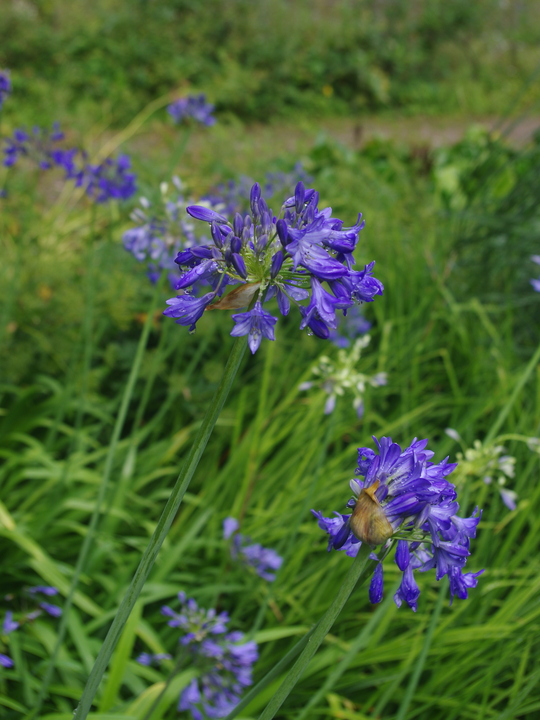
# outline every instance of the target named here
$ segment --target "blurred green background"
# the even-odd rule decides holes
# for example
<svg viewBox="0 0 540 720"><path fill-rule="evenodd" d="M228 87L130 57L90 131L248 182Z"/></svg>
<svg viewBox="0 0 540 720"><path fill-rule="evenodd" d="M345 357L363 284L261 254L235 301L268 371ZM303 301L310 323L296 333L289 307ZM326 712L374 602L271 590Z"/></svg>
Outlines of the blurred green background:
<svg viewBox="0 0 540 720"><path fill-rule="evenodd" d="M105 147L131 156L141 194L156 201L160 183L178 174L193 199L242 174L262 182L267 172L291 172L299 160L336 216L351 226L360 210L367 221L356 256L359 266L373 259L386 293L364 309L373 326L358 371L388 373L388 385L366 391L364 418L358 419L350 398L339 399L333 415L324 416L324 392L298 392L322 354L337 358L337 348L299 332L297 316L279 320L276 343L266 343L245 364L98 697L94 718L142 720L171 668L145 668L133 660L140 651L174 652L177 642L158 610L181 589L208 608L217 603L232 614L234 628L253 633L261 648L254 676L259 680L324 612L350 563L341 553L326 554L326 541L308 509L343 510L358 448L386 433L405 446L415 437L428 437L439 461L487 440L477 458L462 462L457 477L464 515L480 504L485 510L468 568L487 569L468 599L450 607L430 572L417 578L423 590L416 614L391 602L399 571L388 559L385 602L373 608L359 587L278 718L312 718L426 720L537 718L540 712L538 653L540 649L538 436L540 425L540 368L530 361L539 343L540 300L528 281L538 273L530 258L540 248L540 44L540 5L532 0L380 0L290 1L205 0L107 2L3 0L0 10L0 68L10 68L14 91L0 113L0 133L7 138L16 127L62 123L68 145L82 146L93 156ZM128 584L222 372L231 346L229 313L207 313L194 335L160 315L171 292L160 286L157 299L142 267L121 246L137 198L96 206L59 173L22 162L0 173L8 197L0 198L0 343L1 382L0 449L0 610L25 614L25 587L50 582L65 596L103 477L111 433L145 318L154 313L147 348L114 461L102 515L39 718L69 720L112 616ZM57 638L58 621L41 617L0 640L16 666L0 673L0 717L31 720ZM222 518L242 511L242 532L285 556L283 571L272 586L229 562L221 532ZM171 162L185 137L164 112L167 98L203 91L216 106L217 125L193 130L181 159ZM516 473L505 486L518 494L515 511L501 501L496 453L516 457ZM176 678L151 720L174 718L184 675ZM277 682L240 716L257 718ZM164 104L139 125L131 120L159 97ZM464 440L459 445L443 431L455 428Z"/></svg>

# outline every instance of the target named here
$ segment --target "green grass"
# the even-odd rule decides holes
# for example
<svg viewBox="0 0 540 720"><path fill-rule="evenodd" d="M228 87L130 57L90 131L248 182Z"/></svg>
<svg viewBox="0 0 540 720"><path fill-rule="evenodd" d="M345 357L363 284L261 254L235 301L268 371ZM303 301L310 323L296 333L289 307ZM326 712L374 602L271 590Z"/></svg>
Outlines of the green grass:
<svg viewBox="0 0 540 720"><path fill-rule="evenodd" d="M429 437L438 460L459 450L443 429L457 428L468 445L489 434L535 437L540 426L540 375L536 363L524 374L539 338L532 332L522 340L520 296L486 302L479 297L491 278L478 274L478 293L460 294L463 283L454 262L457 242L455 219L443 210L431 177L409 152L352 151L328 141L300 148L322 197L350 225L361 209L367 221L358 255L359 264L375 258L386 292L365 310L373 325L372 342L362 357L360 371L388 373L388 386L368 391L364 418L360 421L348 400L339 403L333 416L323 416L324 396L297 391L320 354L336 352L326 344L299 332L297 316L278 321L276 343L265 343L255 357L247 356L186 497L114 656L92 718L143 719L162 689L168 673L136 664L136 653L174 651L177 642L158 610L182 588L204 606L229 610L234 628L252 634L261 646L254 680L262 678L325 612L350 566L350 558L326 551L326 541L308 510L339 511L348 498L348 482L356 466L356 448L385 433L404 445L416 437ZM3 573L2 594L21 597L24 586L50 582L66 596L102 480L115 420L153 292L140 266L121 248L121 233L130 223L124 206L92 208L51 174L37 174L24 166L11 173L0 219L2 246L2 414L0 418L0 565ZM495 489L473 476L464 480L462 511L470 513L478 502L485 510L469 564L471 570L487 569L469 600L448 605L445 587L427 573L419 577L422 592L417 613L395 607L390 597L400 574L391 560L386 561L386 599L379 607L369 605L365 586L356 590L277 718L495 719L535 717L540 708L538 685L540 497L537 456L518 438L503 442L517 461L518 509L508 512ZM216 312L205 315L195 335L157 314L115 455L104 510L74 600L43 715L44 720L69 720L109 625L152 532L217 384L232 344L230 315ZM243 172L259 178L266 170L292 166L296 160L282 151L280 126L240 138L234 128L216 126L207 136L198 133L176 169L197 194L221 178ZM17 665L0 676L0 713L7 718L31 718L56 637L57 621L41 618L9 636L9 651ZM243 515L242 532L286 557L277 581L270 585L229 562L220 523L229 514ZM171 131L155 122L152 132L127 141L147 194L170 172L167 152L177 142ZM171 682L151 718L175 718L178 693L191 677L188 669ZM240 715L256 719L286 675L284 670ZM160 289L159 308L169 295Z"/></svg>

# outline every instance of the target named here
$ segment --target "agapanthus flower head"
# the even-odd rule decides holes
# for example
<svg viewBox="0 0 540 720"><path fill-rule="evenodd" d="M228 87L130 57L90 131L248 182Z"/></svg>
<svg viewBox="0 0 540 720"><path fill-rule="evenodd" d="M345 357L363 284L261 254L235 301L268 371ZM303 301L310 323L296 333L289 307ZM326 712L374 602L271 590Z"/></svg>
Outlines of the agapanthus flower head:
<svg viewBox="0 0 540 720"><path fill-rule="evenodd" d="M178 124L188 120L192 120L206 126L211 126L216 123L216 119L212 114L216 106L206 101L206 95L202 94L188 96L177 99L167 107L167 111L177 125Z"/></svg>
<svg viewBox="0 0 540 720"><path fill-rule="evenodd" d="M518 497L516 492L506 487L507 480L512 480L515 475L515 468L516 458L508 454L506 448L496 439L488 443L483 443L477 439L473 442L473 447L465 449L464 453L457 452L458 467L454 476L454 481L457 486L463 485L469 480L481 479L486 485L492 485L497 488L503 502L508 509L512 511L516 509ZM458 432L451 428L446 428L446 434L458 442L463 442Z"/></svg>
<svg viewBox="0 0 540 720"><path fill-rule="evenodd" d="M199 607L193 599L188 599L184 593L178 593L181 606L178 613L167 606L161 610L170 619L168 623L171 627L179 627L183 632L179 641L188 657L189 666L197 670L198 675L182 692L179 699L178 710L189 711L195 720L225 717L238 703L244 689L252 683L252 667L258 657L257 644L253 641L246 641L243 632L229 631L227 626L229 619L226 613L217 613L214 609L207 610ZM155 662L155 656L144 653L137 659L144 664Z"/></svg>
<svg viewBox="0 0 540 720"><path fill-rule="evenodd" d="M468 589L476 586L478 577L483 571L465 574L463 570L470 554L470 539L475 537L481 513L477 508L470 518L462 518L457 515L459 508L455 486L446 479L457 465L448 462L448 458L439 463L430 462L434 453L426 448L427 440L415 440L404 450L389 438L384 436L380 441L374 438L378 453L367 447L358 448L357 476L349 483L354 496L346 505L353 512L327 517L317 511L312 511L321 527L329 536L328 549L344 550L350 557L356 555L363 541L371 546L386 545L393 539L397 540L395 561L403 575L401 584L394 598L398 608L404 601L415 611L420 591L413 572L435 569L437 581L446 575L449 579L451 597L467 598ZM369 594L373 602L381 601L383 593L383 570L380 562L372 578Z"/></svg>
<svg viewBox="0 0 540 720"><path fill-rule="evenodd" d="M100 204L113 200L126 200L133 196L137 190L136 179L136 174L131 171L131 161L128 155L120 155L116 159L110 157L98 164L87 163L76 174L76 185L84 188L87 195Z"/></svg>
<svg viewBox="0 0 540 720"><path fill-rule="evenodd" d="M231 550L231 556L235 559L252 568L258 576L272 583L276 578L276 572L281 566L283 562L283 558L273 549L264 547L258 543L252 543L250 538L243 535L237 532L239 524L235 518L229 517L223 521L223 535L226 540L232 537Z"/></svg>
<svg viewBox="0 0 540 720"><path fill-rule="evenodd" d="M181 640L182 644L188 644L192 642L200 642L210 635L218 635L226 632L226 627L229 620L228 614L224 612L217 614L214 609L206 610L199 607L195 600L186 598L185 592L180 592L177 597L181 605L181 611L178 613L168 606L163 606L161 610L162 614L170 618L167 624L171 627L178 627L185 631Z"/></svg>
<svg viewBox="0 0 540 720"><path fill-rule="evenodd" d="M353 406L359 418L363 416L364 408L363 400L367 386L379 387L387 384L387 375L383 372L371 375L359 372L357 366L363 349L367 348L371 337L367 335L356 340L351 348L342 349L338 351L336 361L325 355L320 357L316 365L312 367L312 372L317 378L312 381L306 381L299 386L299 390L306 391L315 388L323 391L327 396L324 412L328 414L332 413L336 407L337 398L349 394L353 396Z"/></svg>
<svg viewBox="0 0 540 720"><path fill-rule="evenodd" d="M372 274L374 262L359 271L353 270L354 260L353 252L364 224L360 216L354 226L344 229L342 221L331 217L331 207L321 211L318 206L318 193L298 182L294 195L285 201L278 220L265 201L257 182L250 190L250 213L236 214L232 220L205 206L188 206L187 211L192 217L209 224L212 241L180 251L175 261L183 271L177 286L183 293L168 301L169 307L163 314L176 318L176 322L194 329L206 309L245 309L232 317L236 324L231 334L235 336L247 335L252 353L258 349L262 336L274 340L274 326L277 318L263 308L263 304L275 298L279 312L287 316L292 304L297 307L301 317L300 328L325 340L338 323L337 313L358 303L371 301L383 291L383 286ZM195 286L203 281L213 290L197 297ZM229 285L234 287L224 295Z"/></svg>
<svg viewBox="0 0 540 720"><path fill-rule="evenodd" d="M372 325L364 316L361 309L358 305L354 305L346 311L346 315L340 319L339 323L337 328L330 331L329 340L335 345L340 348L348 348L359 338L364 335L371 329Z"/></svg>
<svg viewBox="0 0 540 720"><path fill-rule="evenodd" d="M33 127L31 131L20 128L15 130L12 137L4 138L4 166L10 167L16 164L21 157L27 158L40 168L45 170L64 165L63 159L66 151L57 146L64 138L64 134L60 128L59 123L54 123L51 130L37 126Z"/></svg>
<svg viewBox="0 0 540 720"><path fill-rule="evenodd" d="M186 207L194 201L185 197L181 180L177 177L173 177L172 186L165 182L160 184L160 195L158 201L151 203L145 196L139 199L140 206L135 209L130 216L135 225L124 233L123 242L125 249L133 255L137 261L146 264L147 274L152 283L156 282L163 272L167 272L172 289L176 289L176 284L180 277L178 265L174 261L180 251L184 249L209 242L211 233L203 234L207 227L195 222L186 212ZM207 207L216 210L222 210L222 205L212 205L208 200Z"/></svg>
<svg viewBox="0 0 540 720"><path fill-rule="evenodd" d="M11 94L12 88L11 80L9 72L6 70L0 70L0 111L4 103L8 96Z"/></svg>

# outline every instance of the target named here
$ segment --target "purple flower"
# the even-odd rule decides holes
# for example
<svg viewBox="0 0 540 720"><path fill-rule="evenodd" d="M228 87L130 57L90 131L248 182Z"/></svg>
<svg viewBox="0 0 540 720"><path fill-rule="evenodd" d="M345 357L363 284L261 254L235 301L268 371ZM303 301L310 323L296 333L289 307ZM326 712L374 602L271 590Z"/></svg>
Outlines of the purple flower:
<svg viewBox="0 0 540 720"><path fill-rule="evenodd" d="M46 613L53 617L60 617L62 614L62 609L55 605L46 602L42 602L38 604Z"/></svg>
<svg viewBox="0 0 540 720"><path fill-rule="evenodd" d="M3 164L8 167L14 166L21 157L26 157L41 169L49 169L59 166L64 166L63 160L65 151L58 148L57 144L65 138L58 123L53 123L52 130L36 126L29 132L20 128L15 130L12 137L4 139L4 159ZM78 151L74 150L68 152L75 153Z"/></svg>
<svg viewBox="0 0 540 720"><path fill-rule="evenodd" d="M233 533L237 531L239 527L239 523L236 519L231 517L227 517L223 522L223 536L225 540L229 539Z"/></svg>
<svg viewBox="0 0 540 720"><path fill-rule="evenodd" d="M14 666L13 660L8 656L4 654L0 653L0 666L7 668L10 668Z"/></svg>
<svg viewBox="0 0 540 720"><path fill-rule="evenodd" d="M258 657L257 644L252 641L246 641L242 632L228 632L227 625L229 619L226 613L216 613L214 609L207 610L200 608L194 600L186 597L185 593L181 592L177 595L181 605L179 613L168 606L162 607L162 613L169 618L168 626L181 628L183 632L180 642L188 656L189 665L197 671L197 676L184 688L179 697L178 710L190 712L194 720L201 720L205 718L221 718L230 712L238 703L244 688L252 684L252 667ZM164 657L143 653L136 659L142 664L149 665Z"/></svg>
<svg viewBox="0 0 540 720"><path fill-rule="evenodd" d="M47 596L54 596L58 594L58 589L53 586L35 586L28 588L28 592L33 595L37 593L39 594L43 594Z"/></svg>
<svg viewBox="0 0 540 720"><path fill-rule="evenodd" d="M170 307L162 314L176 318L178 324L190 326L190 331L194 331L196 324L208 306L215 298L216 293L209 293L199 298L186 294L167 300L167 303Z"/></svg>
<svg viewBox="0 0 540 720"><path fill-rule="evenodd" d="M331 217L331 209L319 210L318 193L299 182L292 197L285 200L279 220L273 213L262 196L261 187L255 182L249 193L250 214L236 213L231 220L207 206L188 206L187 211L193 218L210 224L212 243L192 247L178 254L176 261L183 273L178 286L187 290L203 277L222 298L213 305L213 309L246 309L255 298L255 306L233 316L236 325L231 333L233 336L248 335L248 343L253 353L257 350L263 336L273 341L276 317L262 309L263 304L276 298L279 312L287 316L292 304L297 307L302 318L300 327L323 339L329 338L331 328L337 328L336 310L345 312L356 303L370 302L383 291L382 283L372 276L373 262L360 271L352 270L354 262L353 252L364 224L359 220L353 227L343 228L342 221ZM202 312L190 322L184 321L193 329ZM224 296L226 285L238 285Z"/></svg>
<svg viewBox="0 0 540 720"><path fill-rule="evenodd" d="M12 88L10 76L8 70L0 70L0 110L7 97L11 94Z"/></svg>
<svg viewBox="0 0 540 720"><path fill-rule="evenodd" d="M140 653L136 660L138 663L146 666L155 665L159 665L163 661L172 659L171 655L167 653L149 654L151 653L142 652L144 653Z"/></svg>
<svg viewBox="0 0 540 720"><path fill-rule="evenodd" d="M238 559L247 565L253 568L257 575L270 582L274 581L276 577L275 571L279 570L284 560L274 549L266 548L257 543L251 543L250 538L238 533L234 535L231 547L231 555L234 559ZM225 540L229 539L239 528L239 523L235 518L229 517L224 520L223 527L223 535Z"/></svg>
<svg viewBox="0 0 540 720"><path fill-rule="evenodd" d="M404 601L415 611L420 591L413 572L435 569L437 581L447 574L450 580L451 599L456 595L462 599L466 598L468 588L475 587L480 573L462 573L470 553L470 539L474 538L481 515L477 509L469 519L457 516L459 505L456 500L456 489L446 478L457 467L446 460L439 463L432 463L433 452L426 449L427 440L414 441L404 450L389 438L384 437L379 441L375 438L378 454L367 448L359 448L357 474L363 479L353 479L350 483L354 496L346 505L353 513L327 518L317 511L312 511L321 527L329 536L329 549L343 550L350 556L356 556L362 541L372 546L387 545L394 535L398 538L395 561L403 575L401 584L394 598L398 608ZM370 588L370 598L374 603L382 599L382 565L378 563Z"/></svg>
<svg viewBox="0 0 540 720"><path fill-rule="evenodd" d="M4 634L9 634L19 628L20 624L16 621L13 620L13 611L6 611L2 629Z"/></svg>
<svg viewBox="0 0 540 720"><path fill-rule="evenodd" d="M183 97L176 100L167 107L167 111L177 124L190 119L206 126L213 126L216 122L216 118L212 115L215 105L206 102L206 98L204 94L199 95Z"/></svg>
<svg viewBox="0 0 540 720"><path fill-rule="evenodd" d="M277 319L263 309L260 301L257 301L253 309L244 313L232 315L232 317L236 324L231 333L232 336L237 337L248 334L248 344L253 355L259 347L263 336L270 340L275 340L274 329Z"/></svg>
<svg viewBox="0 0 540 720"><path fill-rule="evenodd" d="M137 191L136 175L130 171L131 163L130 158L126 155L121 155L116 159L108 158L98 165L87 164L77 173L76 185L84 187L86 194L100 204L113 200L127 200Z"/></svg>

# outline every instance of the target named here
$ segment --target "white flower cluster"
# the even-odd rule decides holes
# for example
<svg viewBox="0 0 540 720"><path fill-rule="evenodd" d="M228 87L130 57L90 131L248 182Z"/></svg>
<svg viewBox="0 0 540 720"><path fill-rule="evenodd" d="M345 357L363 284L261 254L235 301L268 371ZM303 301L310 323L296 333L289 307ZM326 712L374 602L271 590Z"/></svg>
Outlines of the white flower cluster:
<svg viewBox="0 0 540 720"><path fill-rule="evenodd" d="M337 398L349 393L353 395L353 405L359 418L362 417L364 409L363 400L365 392L367 386L378 387L387 384L387 374L383 372L372 376L359 372L357 366L362 352L370 342L370 336L366 335L358 339L348 348L338 350L337 359L333 360L326 355L321 356L318 362L312 369L312 374L316 376L316 380L305 382L298 387L301 392L314 388L322 389L328 395L325 406L325 414L331 414L336 405Z"/></svg>

